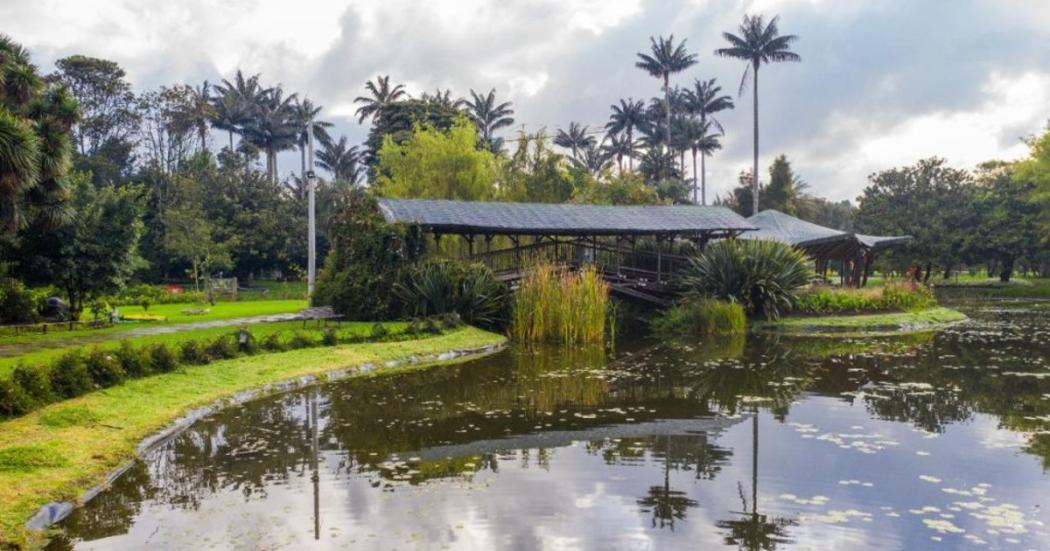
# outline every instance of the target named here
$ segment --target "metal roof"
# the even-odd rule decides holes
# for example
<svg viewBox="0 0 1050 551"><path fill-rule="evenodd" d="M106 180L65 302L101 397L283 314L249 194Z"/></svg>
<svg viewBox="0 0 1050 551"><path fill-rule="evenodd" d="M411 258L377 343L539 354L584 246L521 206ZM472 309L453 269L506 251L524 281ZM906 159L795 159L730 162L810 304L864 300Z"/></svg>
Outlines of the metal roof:
<svg viewBox="0 0 1050 551"><path fill-rule="evenodd" d="M784 242L802 248L814 248L819 246L822 254L832 254L827 245L835 245L834 252L838 254L848 254L848 246L877 250L911 241L912 236L875 236L851 233L822 226L794 217L773 209L767 209L746 219L759 230L741 235L741 238L772 240ZM838 247L839 243L846 247Z"/></svg>
<svg viewBox="0 0 1050 551"><path fill-rule="evenodd" d="M543 235L598 235L709 234L733 235L756 228L742 217L725 207L668 205L636 206L619 206L437 200L411 199L379 199L379 207L387 222L415 223L437 232L464 234Z"/></svg>

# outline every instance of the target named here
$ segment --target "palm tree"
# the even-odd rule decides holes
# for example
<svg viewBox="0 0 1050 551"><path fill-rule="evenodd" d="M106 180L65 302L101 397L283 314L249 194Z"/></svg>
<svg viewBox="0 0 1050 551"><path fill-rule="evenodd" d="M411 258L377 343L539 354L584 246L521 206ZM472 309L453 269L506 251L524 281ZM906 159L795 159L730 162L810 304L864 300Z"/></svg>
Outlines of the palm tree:
<svg viewBox="0 0 1050 551"><path fill-rule="evenodd" d="M578 158L578 150L589 145L592 146L596 144L596 137L589 135L588 126L580 124L576 122L569 122L568 130L558 129L553 141L556 145L567 148L571 150L573 159Z"/></svg>
<svg viewBox="0 0 1050 551"><path fill-rule="evenodd" d="M260 74L246 78L239 69L235 75L233 82L224 79L222 84L216 87L217 94L211 98L214 115L212 121L213 127L228 131L229 136L229 148L233 151L233 133L244 135L245 127L252 118L262 95L267 92L259 83Z"/></svg>
<svg viewBox="0 0 1050 551"><path fill-rule="evenodd" d="M621 99L619 105L611 105L612 112L608 123L604 126L610 134L626 134L625 142L628 149L627 154L629 169L633 172L634 146L634 130L645 122L645 107L644 102L629 97L627 100Z"/></svg>
<svg viewBox="0 0 1050 551"><path fill-rule="evenodd" d="M574 157L571 161L574 166L581 170L585 171L592 176L597 177L604 171L610 167L610 158L604 148L597 146L592 136L591 140L580 147L581 154L579 158Z"/></svg>
<svg viewBox="0 0 1050 551"><path fill-rule="evenodd" d="M369 80L364 87L372 96L360 96L354 99L354 103L361 103L362 105L356 112L359 122L363 123L366 118L373 118L381 116L384 109L408 95L403 85L398 84L391 88L389 81L389 75L377 77L375 82Z"/></svg>
<svg viewBox="0 0 1050 551"><path fill-rule="evenodd" d="M195 129L200 143L200 151L205 151L207 147L207 134L209 124L215 115L215 110L212 105L211 98L211 84L205 80L202 85L188 88L189 102L181 116L184 123Z"/></svg>
<svg viewBox="0 0 1050 551"><path fill-rule="evenodd" d="M616 134L612 133L608 134L606 139L601 146L603 150L608 158L615 158L619 173L623 175L623 160L625 157L633 161L632 157L633 155L632 144L629 140L627 132L620 134Z"/></svg>
<svg viewBox="0 0 1050 551"><path fill-rule="evenodd" d="M318 165L332 173L334 181L347 181L351 183L357 183L361 173L360 165L361 155L357 146L348 146L347 136L341 136L338 141L322 140L321 149L317 152Z"/></svg>
<svg viewBox="0 0 1050 551"><path fill-rule="evenodd" d="M663 79L665 122L665 144L670 148L671 140L670 131L671 121L670 83L669 79L671 74L680 72L697 63L697 55L686 52L684 40L675 47L673 35L666 38L661 37L657 39L651 36L651 54L637 53L639 59L636 63L636 67L644 70L652 76Z"/></svg>
<svg viewBox="0 0 1050 551"><path fill-rule="evenodd" d="M721 57L740 59L748 63L743 74L738 94L743 94L747 79L751 77L753 85L753 156L752 183L752 201L753 213L757 213L759 208L759 192L758 171L759 163L758 72L761 65L775 62L794 61L801 61L801 57L790 50L790 46L799 38L795 35L780 35L778 27L779 16L775 16L766 25L762 16L745 16L739 28L740 36L724 31L723 36L731 46L715 50L715 54Z"/></svg>
<svg viewBox="0 0 1050 551"><path fill-rule="evenodd" d="M721 111L735 108L731 96L721 94L721 87L716 84L716 80L712 78L706 81L699 79L695 80L693 88L685 91L686 108L692 114L698 116L701 125L710 125L707 133L714 142L706 147L702 144L697 145L694 139L693 154L694 176L694 203L695 201L696 175L696 153L698 149L701 156L700 186L701 192L701 204L706 206L706 172L705 159L708 153L721 147L717 135L724 135L724 129L719 121L714 115ZM714 134L711 129L717 129L718 133Z"/></svg>
<svg viewBox="0 0 1050 551"><path fill-rule="evenodd" d="M464 100L461 99L457 100L452 99L451 93L451 89L442 90L438 87L433 94L424 92L420 99L424 102L439 107L450 109L456 108L459 103Z"/></svg>
<svg viewBox="0 0 1050 551"><path fill-rule="evenodd" d="M301 128L296 120L295 109L297 98L296 93L285 97L281 87L266 90L260 97L253 116L244 129L247 140L266 152L267 164L267 173L271 182L277 183L277 152L294 148Z"/></svg>
<svg viewBox="0 0 1050 551"><path fill-rule="evenodd" d="M512 125L514 121L511 115L515 112L511 108L511 102L496 103L494 88L486 95L479 95L471 88L471 100L462 99L456 102L456 106L464 108L468 115L472 119L480 133L480 138L488 149L494 153L501 150L503 139L493 137L494 131Z"/></svg>
<svg viewBox="0 0 1050 551"><path fill-rule="evenodd" d="M701 154L701 168L703 164L703 157L712 152L722 147L718 137L722 134L715 130L712 121L702 121L698 118L691 118L687 120L685 131L692 155L693 173L693 200L695 204L698 200L697 194L698 190L697 183L697 154ZM702 179L699 189L699 201L700 205L706 205L706 181Z"/></svg>
<svg viewBox="0 0 1050 551"><path fill-rule="evenodd" d="M301 169L300 178L304 179L307 172L306 152L309 142L308 130L312 129L315 138L323 143L330 139L326 128L331 128L333 124L326 121L316 120L318 115L322 110L322 106L315 106L308 98L294 103L293 112L295 123L299 129L296 141L301 154Z"/></svg>

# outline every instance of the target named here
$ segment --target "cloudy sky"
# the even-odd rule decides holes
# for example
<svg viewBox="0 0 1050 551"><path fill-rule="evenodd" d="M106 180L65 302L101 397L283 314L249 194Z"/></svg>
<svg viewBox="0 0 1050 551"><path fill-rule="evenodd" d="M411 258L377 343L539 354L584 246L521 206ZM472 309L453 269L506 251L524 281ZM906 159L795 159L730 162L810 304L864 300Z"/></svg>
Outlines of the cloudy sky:
<svg viewBox="0 0 1050 551"><path fill-rule="evenodd" d="M54 60L73 53L118 60L138 91L175 82L217 81L239 68L322 103L325 115L353 140L362 140L367 130L355 122L353 101L367 79L386 73L415 93L448 87L458 94L495 88L500 98L514 101L516 127L554 129L574 120L593 127L605 124L611 104L624 97L645 98L659 93L658 82L634 67L635 53L648 48L648 36L674 34L700 55L698 64L675 79L686 86L696 78L717 78L734 97L743 68L740 62L713 57L713 50L722 45L721 31L735 29L745 12L781 16L781 31L801 36L796 48L804 62L771 66L761 74L762 165L767 167L775 154L785 153L814 193L836 199L855 198L872 172L936 154L963 168L991 158L1015 158L1026 151L1021 139L1043 129L1050 114L1050 2L1021 0L543 0L329 0L286 2L255 0L138 2L115 0L6 0L0 4L0 30L26 45L44 71L52 70ZM721 117L727 132L724 150L708 163L711 188L721 194L734 185L738 171L750 165L750 94L737 99L738 109Z"/></svg>

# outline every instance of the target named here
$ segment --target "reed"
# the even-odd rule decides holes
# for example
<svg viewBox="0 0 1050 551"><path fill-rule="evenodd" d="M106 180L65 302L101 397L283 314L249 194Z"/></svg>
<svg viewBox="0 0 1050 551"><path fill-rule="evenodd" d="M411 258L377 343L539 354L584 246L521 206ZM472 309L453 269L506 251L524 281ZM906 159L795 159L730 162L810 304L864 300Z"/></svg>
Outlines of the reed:
<svg viewBox="0 0 1050 551"><path fill-rule="evenodd" d="M610 304L608 286L594 267L587 267L576 274L547 262L539 261L532 265L515 292L514 308L512 314L511 335L520 342L558 342L568 344L595 344L604 342L609 324Z"/></svg>
<svg viewBox="0 0 1050 551"><path fill-rule="evenodd" d="M653 333L659 336L680 336L700 337L712 335L741 334L746 331L746 315L743 307L739 303L706 298L691 298L671 306L654 319L651 325Z"/></svg>

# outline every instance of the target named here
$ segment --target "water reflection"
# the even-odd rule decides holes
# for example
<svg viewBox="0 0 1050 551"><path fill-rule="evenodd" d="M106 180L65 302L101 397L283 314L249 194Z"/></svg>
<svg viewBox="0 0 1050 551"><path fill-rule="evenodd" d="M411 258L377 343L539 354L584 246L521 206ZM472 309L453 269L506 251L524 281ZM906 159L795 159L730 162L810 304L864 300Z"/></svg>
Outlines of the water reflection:
<svg viewBox="0 0 1050 551"><path fill-rule="evenodd" d="M601 349L524 349L468 364L344 382L261 400L207 419L134 466L109 489L62 524L65 533L51 548L242 547L644 548L729 545L743 549L773 549L784 544L912 548L936 541L1032 546L1048 537L1040 501L1050 487L1044 471L1050 463L1050 304L996 303L965 304L977 321L945 331L891 339L793 338L765 335L701 343L673 343L624 349L611 356Z"/></svg>

